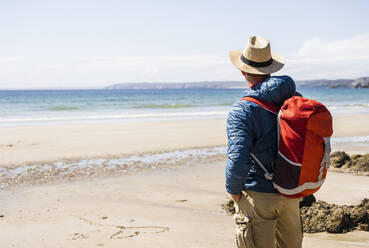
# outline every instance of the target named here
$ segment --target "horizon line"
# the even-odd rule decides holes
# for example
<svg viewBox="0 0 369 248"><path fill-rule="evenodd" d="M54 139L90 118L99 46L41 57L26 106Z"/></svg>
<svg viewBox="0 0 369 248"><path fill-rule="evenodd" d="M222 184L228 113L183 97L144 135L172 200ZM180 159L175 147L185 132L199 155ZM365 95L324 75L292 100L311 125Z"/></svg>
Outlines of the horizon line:
<svg viewBox="0 0 369 248"><path fill-rule="evenodd" d="M242 80L216 80L212 81L208 80L205 80L201 81L195 81L179 82L181 81L175 82L160 82L156 81L150 82L144 81L117 83L113 83L105 86L75 87L37 87L31 88L27 87L13 88L8 87L4 88L0 88L0 91L11 90L93 90L104 89L111 86L115 85L132 84L186 84L190 83L194 84L198 83L208 83L227 82L231 82L235 83L236 82L243 83L246 81ZM353 79L351 78L326 79L322 78L314 79L308 79L294 80L295 82L310 81L328 80L332 81L341 80L356 80L360 78L364 78L369 77L369 76L364 76L362 77L358 77Z"/></svg>

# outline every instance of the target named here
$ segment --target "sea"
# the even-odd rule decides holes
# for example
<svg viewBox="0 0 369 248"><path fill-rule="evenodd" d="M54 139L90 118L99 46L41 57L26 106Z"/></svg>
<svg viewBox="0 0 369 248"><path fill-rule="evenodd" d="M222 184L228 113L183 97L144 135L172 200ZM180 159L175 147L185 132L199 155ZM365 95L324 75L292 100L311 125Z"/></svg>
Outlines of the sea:
<svg viewBox="0 0 369 248"><path fill-rule="evenodd" d="M0 90L0 126L59 124L114 121L119 122L194 119L225 118L232 104L240 98L245 89L168 89L146 90L113 90L96 89L92 90ZM324 103L333 114L369 114L369 89L335 88L321 88L301 88L297 90L306 97L311 98Z"/></svg>
<svg viewBox="0 0 369 248"><path fill-rule="evenodd" d="M171 89L149 90L102 90L0 90L0 127L39 125L49 125L85 123L122 122L209 119L226 118L231 105L241 97L245 89ZM190 149L157 153L135 154L125 157L116 157L73 160L64 160L44 162L34 162L27 164L18 164L3 167L0 160L0 190L13 185L41 183L55 181L63 181L72 178L89 178L98 176L136 173L145 170L159 169L164 170L179 166L198 164L209 164L225 160L226 146ZM333 88L301 88L297 90L306 97L311 98L324 103L334 115L355 114L362 114L369 115L369 89ZM369 136L354 136L352 137L335 137L331 139L332 145L337 147L348 142L352 145L360 146L366 148L369 143Z"/></svg>

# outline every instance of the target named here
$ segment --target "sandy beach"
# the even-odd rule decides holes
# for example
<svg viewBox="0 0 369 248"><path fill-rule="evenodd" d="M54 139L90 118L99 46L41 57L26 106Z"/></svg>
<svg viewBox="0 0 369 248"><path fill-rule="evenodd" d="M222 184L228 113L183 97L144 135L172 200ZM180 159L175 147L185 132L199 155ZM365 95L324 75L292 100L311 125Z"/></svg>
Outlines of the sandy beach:
<svg viewBox="0 0 369 248"><path fill-rule="evenodd" d="M233 235L234 227L233 218L222 212L220 205L225 202L226 196L223 183L224 164L198 165L166 171L147 172L119 177L88 180L71 183L25 187L0 193L1 214L5 215L0 220L0 240L1 247L144 247L234 247ZM356 204L359 199L368 195L369 178L339 173L331 173L317 197L323 199L342 204ZM346 234L305 234L303 247L369 247L369 236L367 232L351 232ZM351 186L349 190L342 183L342 179ZM350 194L354 189L355 195Z"/></svg>
<svg viewBox="0 0 369 248"><path fill-rule="evenodd" d="M103 174L90 177L73 177L60 173L60 180L38 184L30 182L8 186L0 191L0 247L173 247L235 247L233 239L234 226L233 219L222 211L221 206L227 198L224 187L224 155L217 154L215 159L211 156L203 158L194 157L186 158L186 163L160 167L157 169L147 168L124 174ZM225 120L221 119L197 120L152 122L102 123L6 127L0 127L0 168L7 170L25 164L46 163L51 161L123 157L141 154L153 154L177 150L212 147L221 147L226 145ZM355 204L365 197L369 197L369 178L351 174L330 172L325 184L316 196L319 199L338 204ZM305 235L303 247L369 247L369 233L356 231L345 234L332 234L322 233ZM369 136L369 117L364 115L347 116L342 115L334 117L335 137ZM369 152L369 144L352 145L348 142L340 142L339 147L350 153Z"/></svg>
<svg viewBox="0 0 369 248"><path fill-rule="evenodd" d="M227 152L230 159L240 160L229 164L227 174L235 184L227 183L229 192L237 188L237 180L255 178L255 188L265 191L271 184L262 180L265 169L265 178L276 180L278 174L288 177L291 181L278 183L281 188L289 188L300 171L300 185L297 190L320 186L318 192L298 200L302 227L285 239L276 233L279 243L290 243L289 238L304 236L301 248L369 248L369 1L132 1L116 0L69 1L22 0L0 2L0 248L237 248L236 233L256 233L258 217L268 217L258 211L237 219L238 206L226 189ZM279 194L278 210L272 217L260 222L278 226L278 233L284 233L292 216L283 217L281 209L288 210L288 202ZM290 161L293 167L287 172L275 169L273 154L277 155L277 144L268 144L278 140L289 144L279 144L282 156L293 160L302 158L304 166L296 161ZM333 137L318 137L330 123L330 114L333 119ZM303 170L311 161L319 165L319 170ZM272 130L280 123L279 116L287 121L286 126ZM245 174L248 159L255 165ZM250 150L249 156L236 152L240 149ZM231 131L228 149L227 118ZM317 161L324 148L324 160ZM250 204L260 204L257 199Z"/></svg>
<svg viewBox="0 0 369 248"><path fill-rule="evenodd" d="M44 161L53 161L63 159L76 159L115 156L125 156L131 154L139 154L181 149L222 146L226 146L226 119L213 119L211 120L193 120L145 122L101 123L62 125L23 126L9 127L0 127L0 167L17 165L25 163ZM355 136L369 136L369 115L344 115L334 116L334 137ZM342 143L339 148L351 153L359 152L368 152L368 146L361 147L346 143Z"/></svg>

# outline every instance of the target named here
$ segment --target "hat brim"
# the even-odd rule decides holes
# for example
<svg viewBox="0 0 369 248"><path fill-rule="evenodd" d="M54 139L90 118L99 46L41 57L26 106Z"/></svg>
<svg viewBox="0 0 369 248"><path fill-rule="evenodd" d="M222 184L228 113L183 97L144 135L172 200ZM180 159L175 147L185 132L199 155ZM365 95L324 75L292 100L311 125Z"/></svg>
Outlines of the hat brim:
<svg viewBox="0 0 369 248"><path fill-rule="evenodd" d="M242 54L242 50L233 50L229 52L229 56L232 63L236 68L240 70L251 74L255 74L264 75L273 73L279 71L284 65L284 60L282 56L280 54L276 53L272 53L272 57L273 61L270 65L263 67L253 67L249 65L244 63L240 58Z"/></svg>

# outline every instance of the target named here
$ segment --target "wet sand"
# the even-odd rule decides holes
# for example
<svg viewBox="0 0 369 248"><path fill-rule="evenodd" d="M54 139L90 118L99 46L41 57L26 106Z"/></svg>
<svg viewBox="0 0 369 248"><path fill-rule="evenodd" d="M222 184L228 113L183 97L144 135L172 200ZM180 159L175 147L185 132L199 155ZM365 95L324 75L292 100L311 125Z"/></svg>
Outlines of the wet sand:
<svg viewBox="0 0 369 248"><path fill-rule="evenodd" d="M190 161L184 165L139 171L130 174L77 178L73 180L67 178L62 182L37 185L16 185L0 191L0 247L158 247L234 247L233 234L235 228L232 218L222 213L221 206L227 197L224 186L224 160L210 163L199 160ZM63 159L92 158L161 152L170 150L220 146L226 146L225 120L198 120L194 121L178 121L60 125L17 127L0 127L0 167L14 167L20 164L35 161L53 161ZM355 204L362 198L369 197L369 177L354 176L350 174L330 172L327 181L317 195L318 199L341 204ZM365 232L354 232L345 234L335 235L323 233L305 235L303 247L369 247L369 234ZM335 137L348 136L369 135L369 116L358 116L354 117L337 116L335 120ZM345 144L348 152L356 152L350 144Z"/></svg>
<svg viewBox="0 0 369 248"><path fill-rule="evenodd" d="M201 147L212 147L226 144L225 120L214 119L214 120L143 122L101 123L39 126L11 127L0 127L0 166L10 166L23 163L67 159L83 159L99 157L122 156L155 152L160 152L178 149L194 148Z"/></svg>
<svg viewBox="0 0 369 248"><path fill-rule="evenodd" d="M66 159L84 159L100 157L123 156L153 152L161 152L170 150L207 147L226 146L226 119L214 119L212 120L193 120L150 122L102 123L59 125L25 126L11 127L0 127L0 167L18 165L23 163L51 161ZM340 115L334 117L334 137L351 136L360 136L369 135L369 115ZM344 143L339 144L337 148L350 153L368 153L369 143L356 145Z"/></svg>
<svg viewBox="0 0 369 248"><path fill-rule="evenodd" d="M0 213L5 216L0 219L0 247L133 247L187 247L234 247L233 232L235 228L232 217L221 212L221 205L227 197L224 191L224 162L208 165L196 165L163 171L148 171L134 175L86 180L66 183L11 189L0 193ZM319 199L348 204L356 204L359 198L368 197L369 182L368 178L348 174L330 173L326 183L317 197ZM325 233L305 234L303 247L343 247L369 247L369 234L365 232L351 232L351 233L335 235ZM347 185L359 188L355 195L340 191L345 187L341 183L343 179Z"/></svg>

